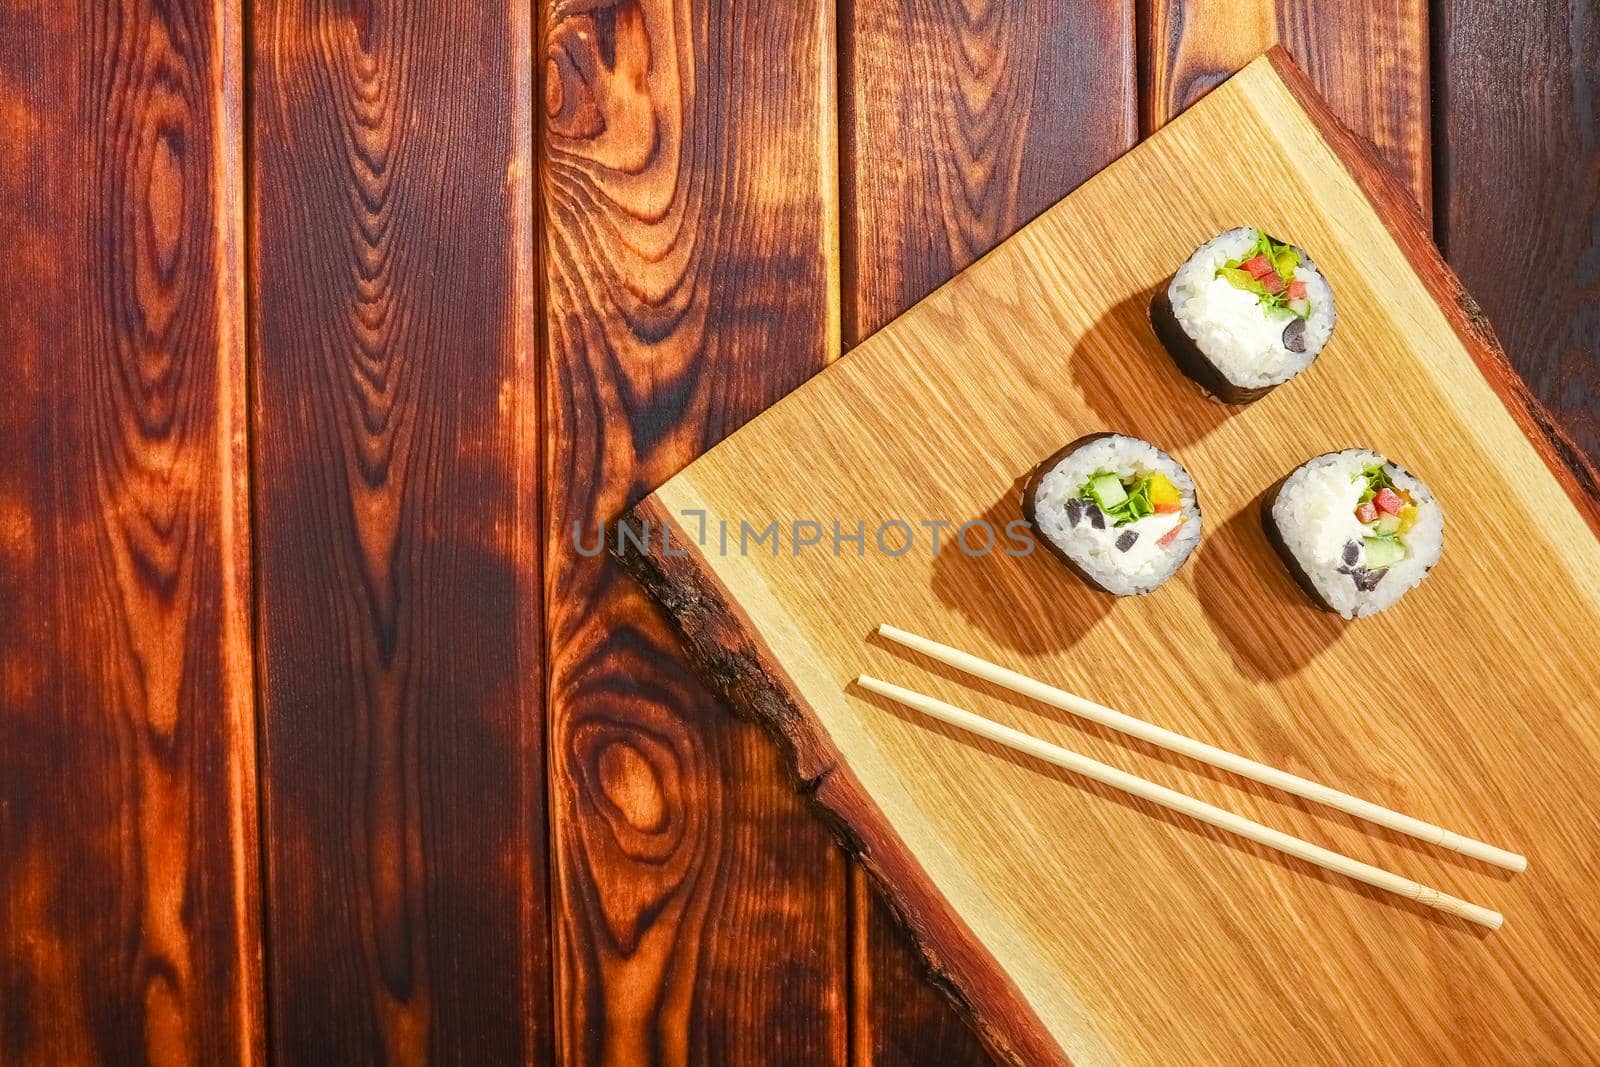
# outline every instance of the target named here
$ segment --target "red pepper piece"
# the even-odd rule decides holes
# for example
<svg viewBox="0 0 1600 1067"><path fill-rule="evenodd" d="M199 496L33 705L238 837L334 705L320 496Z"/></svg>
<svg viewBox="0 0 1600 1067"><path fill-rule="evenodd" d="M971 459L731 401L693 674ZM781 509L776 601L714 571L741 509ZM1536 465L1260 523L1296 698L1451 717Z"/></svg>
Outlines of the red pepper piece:
<svg viewBox="0 0 1600 1067"><path fill-rule="evenodd" d="M1240 268L1246 271L1258 280L1263 280L1268 274L1276 274L1276 270L1267 256L1263 253L1257 253L1255 256L1241 263Z"/></svg>
<svg viewBox="0 0 1600 1067"><path fill-rule="evenodd" d="M1287 293L1289 299L1294 300L1306 299L1308 292L1308 288L1306 282L1297 279L1289 282Z"/></svg>
<svg viewBox="0 0 1600 1067"><path fill-rule="evenodd" d="M1358 520L1364 524L1369 524L1375 522L1378 517L1378 510L1374 503L1370 502L1361 504L1356 508L1355 513Z"/></svg>
<svg viewBox="0 0 1600 1067"><path fill-rule="evenodd" d="M1275 270L1269 270L1269 273L1257 279L1269 294L1276 295L1284 291L1286 287L1285 283Z"/></svg>
<svg viewBox="0 0 1600 1067"><path fill-rule="evenodd" d="M1401 498L1390 488L1384 487L1375 496L1373 502L1378 510L1386 514L1398 515L1403 504Z"/></svg>

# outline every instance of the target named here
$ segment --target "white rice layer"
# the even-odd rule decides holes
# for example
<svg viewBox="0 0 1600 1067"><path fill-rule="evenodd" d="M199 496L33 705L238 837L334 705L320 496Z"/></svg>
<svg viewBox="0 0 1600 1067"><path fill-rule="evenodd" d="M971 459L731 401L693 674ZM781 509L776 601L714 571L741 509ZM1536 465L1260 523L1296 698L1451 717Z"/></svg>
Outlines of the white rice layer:
<svg viewBox="0 0 1600 1067"><path fill-rule="evenodd" d="M1378 453L1360 448L1314 458L1286 478L1272 508L1272 517L1282 539L1324 600L1344 618L1368 616L1386 608L1419 583L1441 555L1443 544L1443 513L1425 484ZM1357 584L1360 571L1365 570L1366 552L1362 539L1371 532L1354 515L1363 489L1362 470L1381 462L1397 488L1409 491L1418 509L1416 525L1400 538L1408 553L1403 560L1387 568L1371 592L1361 590ZM1349 559L1347 545L1355 544L1354 560Z"/></svg>
<svg viewBox="0 0 1600 1067"><path fill-rule="evenodd" d="M1304 256L1293 277L1305 283L1311 311L1306 321L1305 352L1291 352L1283 343L1284 329L1296 318L1291 311L1262 305L1255 294L1237 288L1216 272L1229 261L1246 256L1255 245L1259 231L1252 227L1229 230L1203 245L1178 270L1169 286L1168 297L1177 322L1226 380L1241 388L1257 388L1281 384L1310 364L1325 346L1334 326L1335 313L1331 288L1312 262Z"/></svg>
<svg viewBox="0 0 1600 1067"><path fill-rule="evenodd" d="M1070 557L1096 582L1117 596L1148 593L1164 583L1184 561L1201 538L1201 520L1192 479L1180 464L1167 454L1140 439L1119 435L1097 438L1063 458L1039 480L1033 503L1037 532ZM1155 473L1164 474L1180 492L1180 509L1177 513L1155 514L1119 527L1104 516L1104 529L1096 529L1087 513L1073 523L1067 501L1078 498L1089 478L1100 473L1113 473L1125 479ZM1183 526L1167 547L1157 543L1181 522ZM1117 548L1118 541L1131 531L1136 536L1126 550Z"/></svg>

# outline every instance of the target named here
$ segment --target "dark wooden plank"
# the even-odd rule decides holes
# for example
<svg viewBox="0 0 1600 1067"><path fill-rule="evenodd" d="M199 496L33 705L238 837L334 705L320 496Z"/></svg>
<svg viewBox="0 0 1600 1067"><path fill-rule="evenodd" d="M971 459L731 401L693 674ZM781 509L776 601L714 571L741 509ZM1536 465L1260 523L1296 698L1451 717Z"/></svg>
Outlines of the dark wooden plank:
<svg viewBox="0 0 1600 1067"><path fill-rule="evenodd" d="M1600 15L1592 3L1513 4L1505 0L1442 0L1437 30L1440 73L1439 236L1449 259L1499 332L1511 362L1592 463L1600 463L1600 118ZM1523 278L1549 279L1531 290Z"/></svg>
<svg viewBox="0 0 1600 1067"><path fill-rule="evenodd" d="M538 1062L549 1058L540 670L532 142L531 14L526 7L479 2L394 7L356 2L257 4L253 40L252 270L261 659L273 1054L283 1062Z"/></svg>
<svg viewBox="0 0 1600 1067"><path fill-rule="evenodd" d="M238 5L197 0L113 5L71 0L6 4L0 14L0 373L6 382L0 420L0 1063L16 1065L106 1062L251 1063L262 1057L251 658L241 239L240 19Z"/></svg>
<svg viewBox="0 0 1600 1067"><path fill-rule="evenodd" d="M957 0L850 0L841 7L842 248L845 343L852 346L937 287L1132 145L1138 128L1133 0L1031 0L1021 5L973 5ZM881 900L869 894L867 878L853 879L855 924L854 1047L858 1062L883 1064L976 1063L986 1059L976 1037L936 989L919 980L925 968Z"/></svg>
<svg viewBox="0 0 1600 1067"><path fill-rule="evenodd" d="M566 1063L839 1063L847 1052L844 860L782 778L777 752L755 727L735 719L692 675L662 617L616 565L575 550L574 525L588 547L603 522L823 366L838 349L833 3L816 2L755 6L720 0L651 0L580 5L546 4L543 154L548 332L545 380L549 753L558 1051Z"/></svg>
<svg viewBox="0 0 1600 1067"><path fill-rule="evenodd" d="M1131 146L1137 134L1132 0L1028 0L1020 5L975 5L959 0L848 0L842 7L840 94L845 343L852 346L910 306Z"/></svg>
<svg viewBox="0 0 1600 1067"><path fill-rule="evenodd" d="M1160 126L1272 44L1282 44L1306 71L1341 121L1374 144L1380 156L1392 166L1427 216L1432 207L1429 95L1428 0L1343 0L1339 3L1288 0L1151 0L1140 43L1142 79L1141 110L1145 133Z"/></svg>
<svg viewBox="0 0 1600 1067"><path fill-rule="evenodd" d="M928 968L900 922L862 868L852 867L853 958L852 1011L852 1060L860 1064L916 1065L934 1063L950 1065L991 1063L991 1057L963 1010L951 1002L947 991L929 981Z"/></svg>

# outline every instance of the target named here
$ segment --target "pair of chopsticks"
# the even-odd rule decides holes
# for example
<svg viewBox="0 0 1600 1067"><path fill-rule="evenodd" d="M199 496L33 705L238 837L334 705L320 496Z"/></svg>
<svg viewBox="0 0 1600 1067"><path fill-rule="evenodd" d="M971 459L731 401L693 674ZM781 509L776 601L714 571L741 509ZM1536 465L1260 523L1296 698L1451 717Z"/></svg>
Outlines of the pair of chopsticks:
<svg viewBox="0 0 1600 1067"><path fill-rule="evenodd" d="M862 688L968 732L1340 874L1495 930L1502 926L1501 914L1266 826L947 703L863 674L856 682ZM1376 824L1511 871L1525 870L1525 857L1445 829L1108 708L954 648L884 624L877 631L882 636L965 673L1171 751L1340 810Z"/></svg>

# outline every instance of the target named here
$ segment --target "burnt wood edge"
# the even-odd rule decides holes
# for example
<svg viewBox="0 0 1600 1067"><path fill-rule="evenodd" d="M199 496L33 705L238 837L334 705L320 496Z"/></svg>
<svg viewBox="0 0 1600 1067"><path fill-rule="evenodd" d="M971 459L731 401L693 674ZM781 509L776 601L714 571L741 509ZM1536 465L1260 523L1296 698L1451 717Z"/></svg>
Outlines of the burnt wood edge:
<svg viewBox="0 0 1600 1067"><path fill-rule="evenodd" d="M1592 531L1600 537L1600 472L1512 367L1488 319L1440 254L1418 205L1371 145L1344 125L1317 92L1310 79L1282 45L1275 45L1265 55L1279 78L1354 179L1423 282L1493 389L1570 497Z"/></svg>
<svg viewBox="0 0 1600 1067"><path fill-rule="evenodd" d="M907 932L932 982L999 1060L1013 1065L1068 1065L1070 1061L1016 985L943 896L857 778L746 615L666 509L652 495L623 516L611 552L667 613L697 671L738 713L760 725L778 744L794 789L804 797L848 854L855 858L876 884L898 924Z"/></svg>

